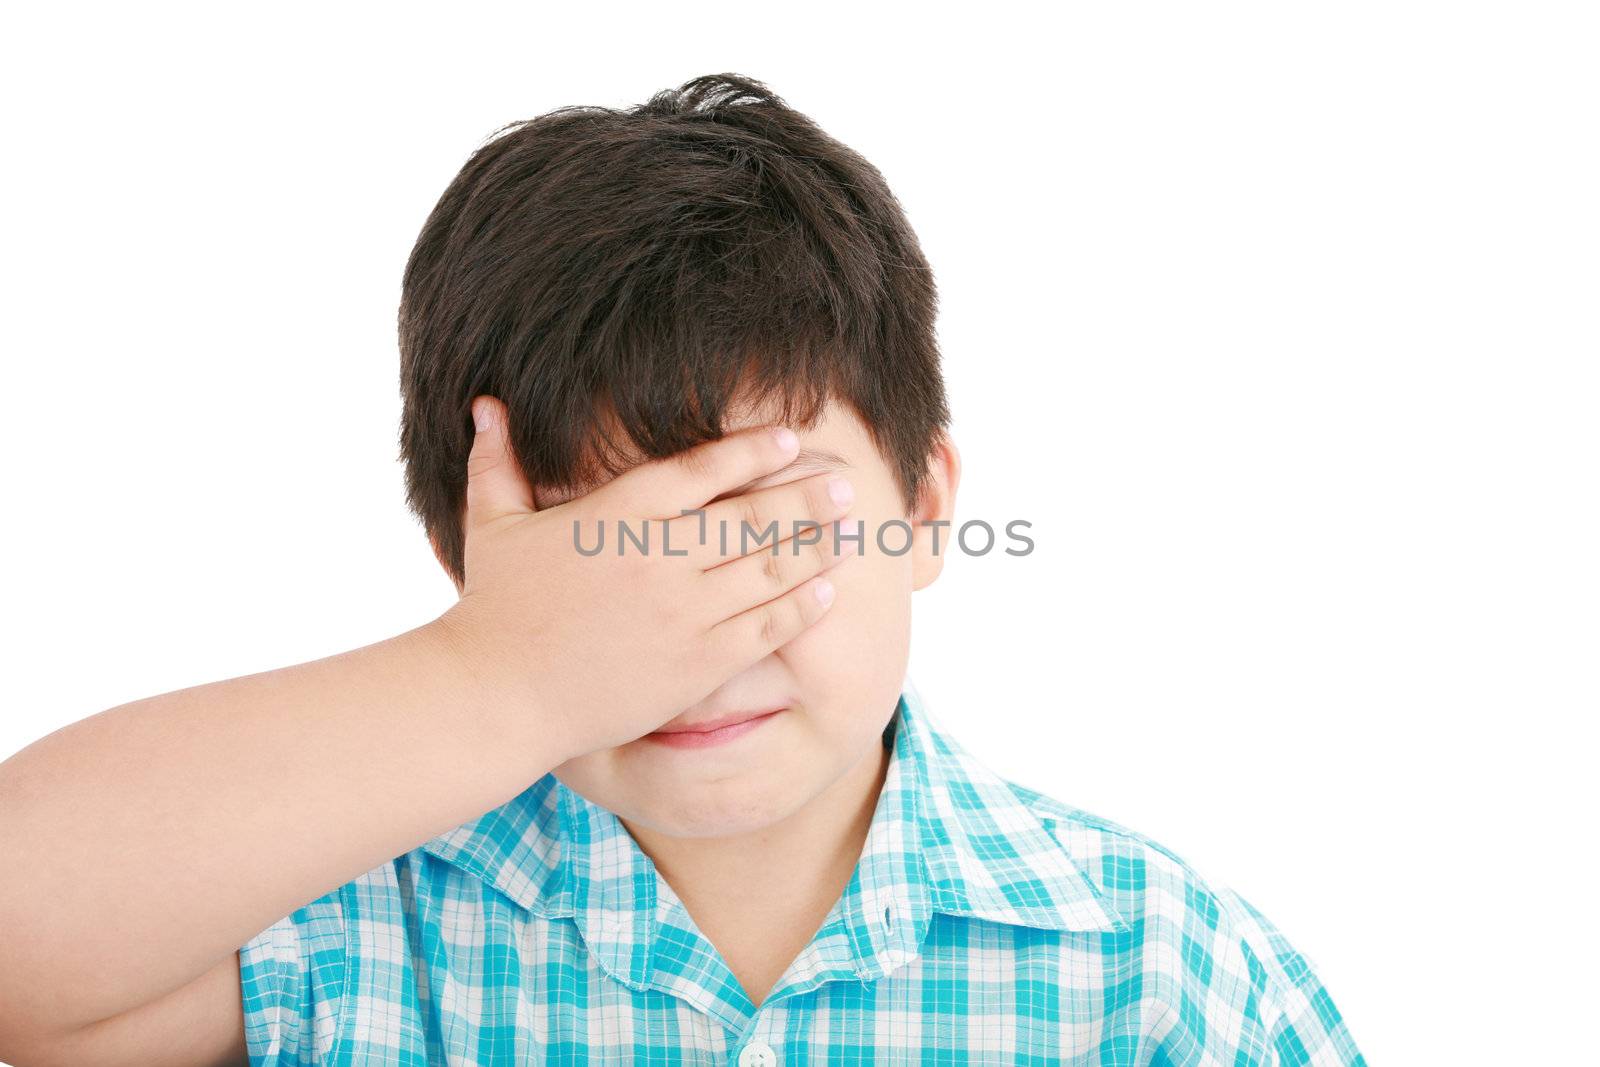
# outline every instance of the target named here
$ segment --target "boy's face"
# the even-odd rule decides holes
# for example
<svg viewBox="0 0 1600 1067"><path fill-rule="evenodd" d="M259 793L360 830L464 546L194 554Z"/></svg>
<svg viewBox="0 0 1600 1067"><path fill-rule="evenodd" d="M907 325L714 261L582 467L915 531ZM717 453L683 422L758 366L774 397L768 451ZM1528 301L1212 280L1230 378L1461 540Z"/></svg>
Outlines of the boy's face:
<svg viewBox="0 0 1600 1067"><path fill-rule="evenodd" d="M943 440L930 457L926 486L916 511L909 512L890 468L852 407L831 400L813 428L797 431L802 449L794 464L751 485L760 489L835 470L851 481L856 500L845 526L863 531L860 553L829 573L837 592L833 605L818 622L663 725L671 730L729 716L780 710L717 744L692 746L664 743L652 734L620 746L584 754L553 769L556 776L571 789L630 823L668 836L727 836L758 830L790 816L881 749L881 735L896 706L909 655L911 593L937 578L952 531L940 529L935 553L932 529L921 522L950 519L960 464L954 446ZM911 550L892 556L877 544L878 529L898 519L914 531ZM581 494L534 487L536 506L542 510ZM728 418L725 431L770 422L770 414L757 410ZM884 545L895 553L906 543L906 528L896 525L883 530ZM729 529L729 544L737 545L739 531Z"/></svg>

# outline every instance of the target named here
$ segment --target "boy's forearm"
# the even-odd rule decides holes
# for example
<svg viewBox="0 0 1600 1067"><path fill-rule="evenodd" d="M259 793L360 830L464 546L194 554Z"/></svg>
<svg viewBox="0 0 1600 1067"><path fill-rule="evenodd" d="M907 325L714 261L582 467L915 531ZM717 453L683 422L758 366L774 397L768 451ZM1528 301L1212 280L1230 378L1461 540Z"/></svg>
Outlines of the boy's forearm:
<svg viewBox="0 0 1600 1067"><path fill-rule="evenodd" d="M360 875L509 799L565 758L565 744L535 723L514 722L435 623L338 656L129 702L58 730L0 764L0 854L8 868L0 883L0 1026L67 1032L149 1002L202 975L273 921Z"/></svg>

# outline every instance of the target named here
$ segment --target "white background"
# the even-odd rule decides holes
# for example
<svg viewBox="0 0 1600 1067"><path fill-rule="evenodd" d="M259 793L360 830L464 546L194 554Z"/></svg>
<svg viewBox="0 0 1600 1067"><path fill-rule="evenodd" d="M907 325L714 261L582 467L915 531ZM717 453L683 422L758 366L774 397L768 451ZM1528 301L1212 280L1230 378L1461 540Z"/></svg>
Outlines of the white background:
<svg viewBox="0 0 1600 1067"><path fill-rule="evenodd" d="M499 125L569 103L626 106L704 72L756 76L878 165L902 200L942 286L941 335L966 470L959 518L1031 519L1039 549L1028 558L957 558L919 602L912 672L939 721L1006 776L1150 834L1256 903L1313 959L1369 1059L1385 1064L1569 1062L1591 1048L1596 944L1592 770L1600 600L1596 356L1600 234L1595 25L1576 4L1130 5L1045 15L1039 7L908 8L617 7L568 21L516 7L45 8L10 17L3 58L3 402L7 648L0 757L73 720L141 696L321 657L406 630L446 610L455 595L402 502L394 319L403 262L427 212L469 153Z"/></svg>

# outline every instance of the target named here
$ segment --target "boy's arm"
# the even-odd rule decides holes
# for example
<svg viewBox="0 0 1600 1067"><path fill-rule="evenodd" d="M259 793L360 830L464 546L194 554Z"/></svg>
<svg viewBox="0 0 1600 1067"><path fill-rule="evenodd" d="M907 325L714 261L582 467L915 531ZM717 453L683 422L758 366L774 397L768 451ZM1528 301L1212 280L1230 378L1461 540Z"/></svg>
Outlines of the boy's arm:
<svg viewBox="0 0 1600 1067"><path fill-rule="evenodd" d="M687 557L581 557L570 544L572 522L673 516L783 466L796 452L793 434L749 430L635 469L579 500L539 513L505 443L502 405L480 397L473 411L486 413L469 460L466 586L460 601L439 619L395 637L317 661L134 701L57 730L0 764L0 852L9 868L0 882L0 1056L36 1049L164 997L222 966L249 939L290 911L502 803L566 759L646 734L817 620L831 601L831 585L818 574L838 561L822 544L770 559L718 559L691 545ZM819 476L705 506L785 522L829 523L843 515ZM689 543L690 515L673 541Z"/></svg>
<svg viewBox="0 0 1600 1067"><path fill-rule="evenodd" d="M135 701L64 727L0 765L0 851L11 867L0 888L0 1036L38 1025L64 1034L152 1001L200 976L279 917L448 829L504 802L558 762L569 746L555 734L517 730L518 745L495 738L481 695L469 698L474 681L435 630L425 626L382 642L322 660Z"/></svg>
<svg viewBox="0 0 1600 1067"><path fill-rule="evenodd" d="M2 1061L20 1067L121 1067L128 1064L160 1064L164 1067L251 1067L253 1061L248 1047L238 954L232 955L192 982L154 1001L69 1034L45 1035L38 1044L4 1050ZM269 1053L253 1062L284 1065L298 1061L295 1056Z"/></svg>

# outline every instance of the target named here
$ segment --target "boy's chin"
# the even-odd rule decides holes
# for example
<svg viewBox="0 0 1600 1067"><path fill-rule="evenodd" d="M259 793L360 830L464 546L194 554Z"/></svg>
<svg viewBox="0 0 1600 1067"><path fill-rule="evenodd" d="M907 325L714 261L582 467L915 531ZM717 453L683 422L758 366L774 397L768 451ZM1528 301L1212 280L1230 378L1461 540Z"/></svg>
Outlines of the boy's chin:
<svg viewBox="0 0 1600 1067"><path fill-rule="evenodd" d="M777 823L800 808L810 798L770 780L722 787L703 786L680 789L671 796L631 797L632 802L613 806L597 801L616 813L626 825L638 825L661 835L686 838L735 837L760 831Z"/></svg>

